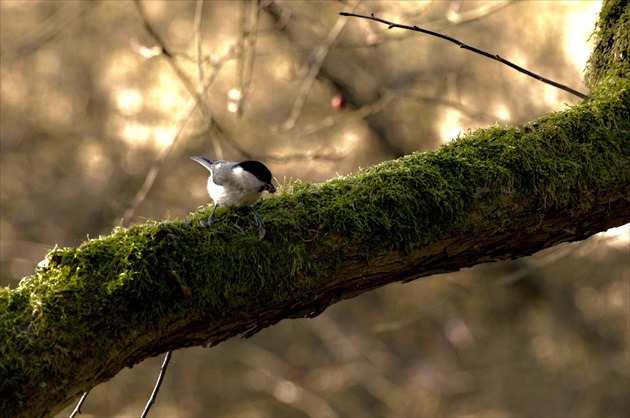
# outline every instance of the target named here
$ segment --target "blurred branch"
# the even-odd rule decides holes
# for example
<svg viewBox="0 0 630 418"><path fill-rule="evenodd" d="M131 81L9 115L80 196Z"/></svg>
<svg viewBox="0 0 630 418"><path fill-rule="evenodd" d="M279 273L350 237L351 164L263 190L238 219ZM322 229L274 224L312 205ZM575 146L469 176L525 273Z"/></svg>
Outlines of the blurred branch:
<svg viewBox="0 0 630 418"><path fill-rule="evenodd" d="M433 311L445 305L454 303L457 300L475 294L483 293L495 288L511 285L512 284L534 274L539 270L549 265L554 263L568 255L571 251L571 247L554 247L553 251L541 258L531 258L527 259L527 263L522 263L521 268L501 276L484 284L470 287L463 286L455 283L456 291L452 296L435 302L423 308L409 317L393 322L378 324L375 328L375 332L392 332L403 328L426 316L429 312Z"/></svg>
<svg viewBox="0 0 630 418"><path fill-rule="evenodd" d="M397 89L392 90L394 95L398 97L408 97L414 100L436 105L440 105L452 108L458 111L462 114L470 118L473 118L491 123L495 123L501 120L500 118L485 112L477 110L463 104L459 101L446 99L442 99L438 97L427 96L422 93L407 89Z"/></svg>
<svg viewBox="0 0 630 418"><path fill-rule="evenodd" d="M124 214L121 223L123 225L128 225L135 213L137 209L144 200L151 189L164 162L179 138L185 126L201 99L201 95L195 95L189 99L180 114L171 131L171 139L168 144L164 145L157 157L154 159L143 184L134 197ZM230 59L234 53L235 48L231 48L214 67L214 71L208 74L205 78L200 90L203 94L214 81L222 65ZM215 126L210 125L210 129L220 134L219 128Z"/></svg>
<svg viewBox="0 0 630 418"><path fill-rule="evenodd" d="M212 83L223 64L232 57L237 49L242 48L242 42L237 42L213 67L213 72L205 76L196 90L192 85L184 72L175 61L173 55L167 48L165 43L151 24L140 0L134 0L139 13L145 27L149 33L156 41L173 69L188 90L192 97L186 104L172 130L170 142L164 146L152 164L142 185L128 206L123 216L122 225L128 225L140 205L146 198L153 185L162 166L181 134L187 122L198 105L202 106L205 119L210 121L207 129L214 133L212 141L216 158L221 158L222 150L216 136L220 136L237 149L247 158L252 158L246 150L224 137L219 127L212 122L212 116L210 111L203 100L202 96ZM196 6L195 19L195 29L196 37L200 35L201 15L203 2L199 0ZM200 37L196 42L198 71L201 78L203 71L201 61L201 42Z"/></svg>
<svg viewBox="0 0 630 418"><path fill-rule="evenodd" d="M203 8L205 0L196 0L195 14L193 23L194 27L195 57L198 73L198 83L197 90L201 96L204 95L208 87L204 83L205 78L204 63L204 58L202 46L202 26ZM223 151L220 140L220 135L208 135L208 136L213 147L213 155L215 159L223 159ZM206 114L204 118L207 122L210 129L215 123L209 108L206 106ZM211 130L207 128L206 132L210 132ZM219 70L214 65L215 71ZM200 97L200 101L204 98ZM217 127L214 129L218 131Z"/></svg>
<svg viewBox="0 0 630 418"><path fill-rule="evenodd" d="M196 89L183 69L178 65L172 52L167 47L165 42L150 22L141 0L134 0L136 8L146 30L156 42L161 50L167 61L177 76L190 94L202 107L205 115L209 115L209 110L200 96L200 92Z"/></svg>
<svg viewBox="0 0 630 418"><path fill-rule="evenodd" d="M509 61L504 59L497 54L492 54L468 45L461 42L456 39L449 36L415 26L411 26L394 23L383 19L378 18L373 15L369 16L345 12L340 12L341 16L356 17L371 20L388 25L389 29L398 28L424 33L443 39L456 44L462 49L466 49L486 57L500 62L516 70L540 81L575 95L583 99L588 99L588 96L569 87L543 77L537 74L523 68Z"/></svg>
<svg viewBox="0 0 630 418"><path fill-rule="evenodd" d="M30 32L25 36L16 44L0 50L0 56L4 60L11 60L17 56L30 53L56 37L61 32L73 21L92 9L101 2L96 1L82 1L78 2L71 2L62 6L51 16L35 29Z"/></svg>
<svg viewBox="0 0 630 418"><path fill-rule="evenodd" d="M327 402L315 393L284 377L286 370L290 368L286 360L277 356L272 352L252 343L245 342L238 346L232 355L236 361L260 372L265 378L261 380L259 390L265 391L268 395L301 411L308 417L326 417L333 418L339 416Z"/></svg>
<svg viewBox="0 0 630 418"><path fill-rule="evenodd" d="M453 18L442 18L425 22L422 26L437 30L442 30L460 26L482 19L518 2L515 0L507 0L505 1L495 1L484 4L477 8L460 13L452 14ZM336 45L337 49L347 49L371 47L382 44L406 41L409 37L415 35L404 36L388 37L384 39L377 39L375 33L372 28L368 27L370 34L375 36L369 42L366 40L358 42L346 42L342 45ZM407 14L401 19L406 20L419 16L424 10L420 13Z"/></svg>
<svg viewBox="0 0 630 418"><path fill-rule="evenodd" d="M422 26L429 26L433 24L438 25L442 28L451 27L468 23L482 19L494 13L499 11L508 6L516 3L516 0L509 0L505 1L494 1L485 3L478 7L465 12L453 11L453 4L457 4L461 7L461 2L452 2L449 12L450 16L448 19L448 24L444 24L443 21L435 22L428 22Z"/></svg>
<svg viewBox="0 0 630 418"><path fill-rule="evenodd" d="M201 28L203 12L204 0L196 0L194 20L193 24L194 30L195 54L195 59L197 64L198 76L198 81L201 86L205 77L204 76L203 60L202 45L202 33Z"/></svg>
<svg viewBox="0 0 630 418"><path fill-rule="evenodd" d="M394 95L385 93L374 103L352 111L348 111L337 117L332 116L324 118L321 122L307 125L303 128L297 129L293 132L294 136L307 140L309 136L327 129L337 129L345 124L351 123L365 118L370 115L375 114L383 110L393 99ZM334 149L326 149L321 151L310 150L302 153L296 152L287 153L283 155L275 154L258 154L259 158L272 162L281 163L301 161L337 161L346 157L347 153L338 151ZM232 145L240 152L245 152L237 145Z"/></svg>
<svg viewBox="0 0 630 418"><path fill-rule="evenodd" d="M284 132L288 131L294 127L301 112L314 82L320 70L322 64L332 46L347 23L344 19L338 19L333 27L330 31L324 43L315 49L312 56L308 58L309 71L305 77L293 107L287 120L282 125L281 131ZM360 4L358 1L351 9L352 10Z"/></svg>
<svg viewBox="0 0 630 418"><path fill-rule="evenodd" d="M332 116L324 118L321 122L314 124L310 124L292 133L297 137L307 139L307 137L326 129L339 129L340 126L360 120L364 119L369 116L380 112L389 104L395 96L386 92L374 103L352 111L348 111L337 117ZM311 161L318 160L333 161L345 158L348 154L332 150L326 150L323 152L318 152L310 150L305 153L297 153L293 152L283 156L268 154L264 156L265 161L283 162L304 160Z"/></svg>
<svg viewBox="0 0 630 418"><path fill-rule="evenodd" d="M256 54L256 43L258 36L259 10L259 4L258 0L244 0L241 2L243 17L239 42L243 48L238 64L237 74L239 79L238 82L238 89L233 90L235 93L235 97L230 97L229 109L235 112L238 117L242 116L243 107L243 103L248 94L252 78Z"/></svg>
<svg viewBox="0 0 630 418"><path fill-rule="evenodd" d="M392 410L396 409L394 404L399 405L406 400L391 396L399 387L374 364L374 357L370 358L369 353L377 347L377 339L372 337L368 340L360 335L353 335L352 325L343 328L341 324L331 319L329 315L324 314L319 317L318 321L313 321L308 323L309 328L319 339L323 345L333 358L346 369L346 375L354 382L350 384L364 387L367 392L384 404L389 406ZM357 416L364 416L369 411L357 411Z"/></svg>

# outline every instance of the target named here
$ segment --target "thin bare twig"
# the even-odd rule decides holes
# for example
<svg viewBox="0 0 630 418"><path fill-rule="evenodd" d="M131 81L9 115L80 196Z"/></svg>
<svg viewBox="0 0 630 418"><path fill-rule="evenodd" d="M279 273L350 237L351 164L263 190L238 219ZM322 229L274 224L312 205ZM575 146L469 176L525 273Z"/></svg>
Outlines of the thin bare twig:
<svg viewBox="0 0 630 418"><path fill-rule="evenodd" d="M443 99L426 95L416 91L407 89L397 89L392 91L398 97L403 97L412 98L416 101L420 101L431 104L445 106L449 107L458 111L463 115L469 118L477 118L489 123L495 123L502 120L500 117L482 111L476 110L473 108L465 105L458 101L447 99Z"/></svg>
<svg viewBox="0 0 630 418"><path fill-rule="evenodd" d="M365 105L358 109L344 112L344 114L336 118L334 117L330 117L324 118L321 122L307 126L295 133L296 137L304 138L317 132L323 129L331 128L333 126L338 127L353 122L364 119L369 116L380 112L389 104L394 97L394 95L386 91L380 98L371 104Z"/></svg>
<svg viewBox="0 0 630 418"><path fill-rule="evenodd" d="M242 53L238 61L237 76L238 93L233 97L229 97L231 102L229 108L234 111L239 119L242 115L243 109L243 104L249 92L253 74L256 55L256 44L258 37L259 16L260 12L260 5L258 0L250 0L241 2L242 19L239 43L242 44Z"/></svg>
<svg viewBox="0 0 630 418"><path fill-rule="evenodd" d="M199 93L195 87L190 81L184 70L179 66L174 58L174 54L167 48L166 44L157 31L150 22L141 0L135 0L134 3L141 19L146 30L156 42L160 48L163 54L167 59L167 61L184 86L193 97L198 97ZM208 113L204 102L198 98L198 102L200 102L204 113Z"/></svg>
<svg viewBox="0 0 630 418"><path fill-rule="evenodd" d="M202 96L216 78L219 70L235 53L236 47L232 47L214 66L214 71L206 75L204 79L200 84L197 91L193 91L192 97L188 101L181 112L174 126L171 131L171 140L163 147L151 166L143 184L136 194L123 215L121 224L126 225L130 222L137 209L144 200L151 189L164 162L170 153L181 134L187 122L199 104L203 105ZM216 155L222 154L221 148L217 141L213 141ZM204 109L207 121L212 119L208 109ZM219 132L219 127L211 125L210 129L217 133ZM139 4L139 0L135 1Z"/></svg>
<svg viewBox="0 0 630 418"><path fill-rule="evenodd" d="M145 199L152 187L162 166L181 134L187 122L201 99L201 95L195 95L188 100L176 122L172 129L170 136L171 140L163 147L151 166L143 184L128 207L123 216L122 225L128 224L139 206ZM219 68L215 68L215 71L207 75L200 89L202 93L210 86L216 77ZM231 49L224 57L226 62L232 56L234 49Z"/></svg>
<svg viewBox="0 0 630 418"><path fill-rule="evenodd" d="M196 3L194 19L194 37L196 58L198 73L198 80L200 85L203 81L204 77L203 61L202 46L202 36L201 27L203 12L204 0L197 0Z"/></svg>
<svg viewBox="0 0 630 418"><path fill-rule="evenodd" d="M80 409L82 405L87 397L89 393L89 390L82 395L75 408L71 414L70 414L69 418L74 418L76 415L81 413Z"/></svg>
<svg viewBox="0 0 630 418"><path fill-rule="evenodd" d="M199 96L199 100L202 101L206 88L204 82L205 77L202 41L202 27L203 9L205 0L196 0L194 20L194 30L193 28L195 47L195 60L196 60L198 75L197 73L198 81L197 89ZM214 150L214 155L216 159L223 159L223 151L219 139L215 136L209 136ZM203 110L206 112L205 119L210 123L212 123L212 116L211 111L208 105L206 105Z"/></svg>
<svg viewBox="0 0 630 418"><path fill-rule="evenodd" d="M346 24L345 20L339 19L335 24L328 34L325 43L316 48L312 60L310 60L310 67L308 73L304 79L301 88L295 101L291 112L287 120L282 124L281 129L282 133L288 131L294 127L306 101L307 97L318 74L322 64L332 45L336 40ZM360 2L357 2L352 8L356 8Z"/></svg>
<svg viewBox="0 0 630 418"><path fill-rule="evenodd" d="M165 375L166 371L172 355L172 351L168 351L165 356L162 366L161 365L159 376L153 391L149 400L143 412L142 413L141 418L146 418L147 415L156 398L161 385Z"/></svg>
<svg viewBox="0 0 630 418"><path fill-rule="evenodd" d="M366 19L382 23L388 25L390 29L399 28L424 33L443 39L456 44L462 49L466 49L486 57L500 62L518 71L538 80L575 95L583 99L588 99L588 96L569 87L546 78L523 68L503 58L496 54L492 54L474 47L465 44L458 40L447 35L424 29L417 26L411 26L394 23L374 16L374 13L369 16L345 12L340 12L341 16L356 17Z"/></svg>
<svg viewBox="0 0 630 418"><path fill-rule="evenodd" d="M70 26L71 22L78 18L85 13L90 11L100 3L96 2L74 2L63 6L36 28L27 34L15 44L1 50L0 55L5 61L12 59L17 56L29 53L55 38L57 35Z"/></svg>

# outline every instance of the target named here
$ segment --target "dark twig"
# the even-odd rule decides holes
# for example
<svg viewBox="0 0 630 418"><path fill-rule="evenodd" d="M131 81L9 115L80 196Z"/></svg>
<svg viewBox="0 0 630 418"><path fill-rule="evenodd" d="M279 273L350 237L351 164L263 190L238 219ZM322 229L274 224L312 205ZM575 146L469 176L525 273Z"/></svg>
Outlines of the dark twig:
<svg viewBox="0 0 630 418"><path fill-rule="evenodd" d="M343 16L356 17L376 21L388 25L389 29L394 28L399 28L429 34L456 44L461 48L466 49L489 58L500 62L514 69L538 80L575 95L583 99L588 99L588 96L571 88L543 77L502 58L496 54L492 54L474 47L465 44L456 39L449 36L432 31L420 28L417 26L411 26L399 24L375 17L373 13L369 16L343 12L339 13Z"/></svg>
<svg viewBox="0 0 630 418"><path fill-rule="evenodd" d="M81 413L80 409L82 405L87 397L89 393L89 390L82 395L82 396L78 402L77 405L73 411L70 415L69 418L74 418L77 414L81 414Z"/></svg>
<svg viewBox="0 0 630 418"><path fill-rule="evenodd" d="M169 363L172 355L172 351L168 351L165 356L162 366L161 365L159 376L153 391L149 400L140 418L146 418L147 414L148 414L149 410L154 403L163 380Z"/></svg>

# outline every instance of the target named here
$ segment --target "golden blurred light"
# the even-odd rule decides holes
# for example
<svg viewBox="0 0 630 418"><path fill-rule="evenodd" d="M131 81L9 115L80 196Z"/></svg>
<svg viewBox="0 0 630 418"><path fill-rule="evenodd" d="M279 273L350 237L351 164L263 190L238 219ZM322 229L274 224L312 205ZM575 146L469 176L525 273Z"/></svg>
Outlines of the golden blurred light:
<svg viewBox="0 0 630 418"><path fill-rule="evenodd" d="M162 49L160 46L148 47L144 45L140 44L140 42L136 39L131 39L131 46L132 50L144 58L147 59L160 55L162 53Z"/></svg>
<svg viewBox="0 0 630 418"><path fill-rule="evenodd" d="M239 108L239 104L235 102L230 102L227 104L227 108L228 112L233 113L234 113L238 112Z"/></svg>
<svg viewBox="0 0 630 418"><path fill-rule="evenodd" d="M232 88L234 89L230 89L228 93L228 98L232 100L240 100L242 96L242 92L238 89Z"/></svg>
<svg viewBox="0 0 630 418"><path fill-rule="evenodd" d="M148 145L151 134L152 136L153 127L149 125L131 121L123 124L120 130L120 138L126 142L130 146L134 148L138 148L143 147Z"/></svg>
<svg viewBox="0 0 630 418"><path fill-rule="evenodd" d="M168 27L168 34L169 38L172 42L180 44L184 44L192 38L193 32L188 15L183 17L177 17L173 19L170 23Z"/></svg>
<svg viewBox="0 0 630 418"><path fill-rule="evenodd" d="M242 94L241 90L234 88L233 88L228 91L228 99L227 110L232 113L237 113L240 107L240 103L242 98Z"/></svg>
<svg viewBox="0 0 630 418"><path fill-rule="evenodd" d="M83 165L83 170L87 170L96 166L100 165L104 160L103 156L102 147L103 144L95 140L84 140L79 146L78 151L79 157L80 155L79 161L81 161Z"/></svg>
<svg viewBox="0 0 630 418"><path fill-rule="evenodd" d="M499 103L495 105L495 109L492 113L497 116L498 120L498 122L505 124L509 123L509 121L511 118L511 113L509 109L506 105L502 103Z"/></svg>
<svg viewBox="0 0 630 418"><path fill-rule="evenodd" d="M615 228L612 228L604 232L600 233L601 236L606 238L606 242L609 246L616 247L622 249L628 249L630 246L630 224L626 224Z"/></svg>
<svg viewBox="0 0 630 418"><path fill-rule="evenodd" d="M294 403L300 400L302 393L301 389L291 382L284 380L286 381L281 381L276 384L273 389L273 395L279 400L285 403Z"/></svg>
<svg viewBox="0 0 630 418"><path fill-rule="evenodd" d="M147 96L146 101L151 104L152 110L161 112L165 115L170 115L177 114L177 112L185 106L186 101L180 90L172 87L179 85L179 81L174 77L162 71L159 76L159 80L149 92Z"/></svg>
<svg viewBox="0 0 630 418"><path fill-rule="evenodd" d="M560 90L553 86L545 84L541 91L543 95L543 102L548 106L554 108L558 108L562 106L563 100L560 96Z"/></svg>
<svg viewBox="0 0 630 418"><path fill-rule="evenodd" d="M272 68L273 70L272 74L277 81L286 81L291 80L295 77L295 73L293 63L289 56L281 54L277 54L276 56L270 57L267 61L268 68Z"/></svg>
<svg viewBox="0 0 630 418"><path fill-rule="evenodd" d="M593 47L592 40L587 42L592 32L598 13L601 8L601 1L574 1L571 7L567 8L565 16L564 43L564 48L566 52L566 58L574 64L576 69L581 71L585 66Z"/></svg>
<svg viewBox="0 0 630 418"><path fill-rule="evenodd" d="M462 4L458 1L452 1L446 15L447 20L452 23L456 23L460 21L461 17L461 14L459 13L461 5Z"/></svg>
<svg viewBox="0 0 630 418"><path fill-rule="evenodd" d="M144 103L142 95L138 89L121 89L114 92L114 100L117 107L120 112L126 115L132 115L138 113L141 109Z"/></svg>
<svg viewBox="0 0 630 418"><path fill-rule="evenodd" d="M359 130L350 129L346 129L342 136L342 141L340 141L336 147L339 153L349 153L355 150L359 144L362 138L360 134Z"/></svg>
<svg viewBox="0 0 630 418"><path fill-rule="evenodd" d="M170 145L173 139L173 136L170 129L165 127L154 127L153 131L154 131L153 137L154 139L154 143L161 148L165 146Z"/></svg>
<svg viewBox="0 0 630 418"><path fill-rule="evenodd" d="M443 142L447 142L452 139L456 137L462 130L462 120L460 112L454 109L450 108L445 110L442 116L442 120L439 126L439 133L441 138Z"/></svg>

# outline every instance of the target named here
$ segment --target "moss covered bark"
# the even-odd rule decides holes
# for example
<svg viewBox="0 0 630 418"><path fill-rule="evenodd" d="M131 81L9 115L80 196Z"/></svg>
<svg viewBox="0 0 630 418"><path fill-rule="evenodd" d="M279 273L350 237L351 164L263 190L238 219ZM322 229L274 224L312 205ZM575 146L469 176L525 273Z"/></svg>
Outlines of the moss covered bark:
<svg viewBox="0 0 630 418"><path fill-rule="evenodd" d="M0 289L0 415L5 416L41 416L56 413L89 388L109 379L122 369L168 350L197 345L213 345L239 334L250 335L285 318L315 316L332 303L390 283L458 269L483 262L524 256L561 242L583 239L597 232L630 222L630 83L628 65L628 2L610 1L603 5L597 45L589 65L590 99L561 112L551 113L521 127L497 126L472 132L430 153L417 153L320 184L296 183L258 204L268 232L264 240L258 240L251 217L220 213L213 231L195 226L208 215L210 208L191 215L185 221L149 222L88 241L75 248L56 248L47 255L47 262L15 289ZM616 51L612 60L607 54Z"/></svg>

